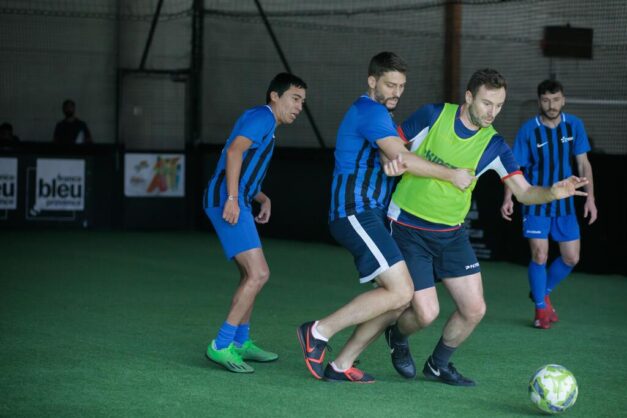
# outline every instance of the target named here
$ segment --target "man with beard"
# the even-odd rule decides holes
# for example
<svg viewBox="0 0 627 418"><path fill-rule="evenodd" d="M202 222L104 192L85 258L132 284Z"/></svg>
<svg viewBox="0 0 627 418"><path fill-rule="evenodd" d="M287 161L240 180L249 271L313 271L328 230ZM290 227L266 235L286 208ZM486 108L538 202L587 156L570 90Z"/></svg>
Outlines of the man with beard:
<svg viewBox="0 0 627 418"><path fill-rule="evenodd" d="M578 175L588 178L589 182L585 188L587 197L584 207L584 218L589 216L588 224L592 224L597 218L593 186L592 168L586 154L590 149L588 137L581 120L573 115L562 112L565 101L562 83L554 80L544 80L538 86L537 91L540 114L523 124L514 142L513 151L529 183L542 186L567 178L573 171L571 161L574 156ZM580 234L573 199L569 198L558 202L540 205L523 205L523 236L529 240L532 258L528 270L528 275L532 298L535 304L534 328L547 329L559 319L548 296L562 280L564 280L579 260L580 252ZM504 219L511 221L513 210L512 191L506 187L501 213ZM548 236L559 243L560 255L546 268L549 245Z"/></svg>
<svg viewBox="0 0 627 418"><path fill-rule="evenodd" d="M63 145L76 144L89 144L93 142L91 134L86 123L75 116L75 112L76 106L74 100L66 99L62 105L62 110L65 116L65 118L56 125L53 138L54 143Z"/></svg>
<svg viewBox="0 0 627 418"><path fill-rule="evenodd" d="M362 294L332 314L322 319L304 323L296 331L302 348L307 368L315 378L336 381L373 382L375 378L352 366L356 356L351 350L342 350L335 360L324 367L324 359L328 340L342 329L359 324L355 334L370 333L372 327L379 327L377 322L365 322L406 307L412 297L413 289L408 270L386 224L385 213L394 184L394 179L386 177L379 156L394 168L401 164L414 175L434 177L450 184L453 188L464 190L470 183L473 177L466 169L453 169L429 162L409 152L398 135L390 114L396 107L405 87L407 65L399 56L390 52L381 52L371 59L368 72L368 91L354 102L346 114L339 128L336 143L334 172L329 217L331 235L353 254L361 283L376 281L378 287Z"/></svg>
<svg viewBox="0 0 627 418"><path fill-rule="evenodd" d="M471 197L476 181L463 191L437 179L416 176L407 171L403 176L392 197L387 216L392 220L391 230L409 270L414 284L414 294L410 306L398 319L396 323L385 330L386 340L391 349L393 366L404 377L413 378L417 372L410 353L407 337L431 324L439 314L439 304L435 286L435 281L442 281L457 307L446 323L442 335L433 352L424 364L423 373L427 379L458 386L474 386L475 382L459 373L449 360L456 349L467 339L484 315L486 308L483 293L480 267L463 224L471 204ZM485 69L474 72L469 81L462 106L448 103L422 106L399 127L399 133L412 142L411 149L419 156L449 167L461 167L472 170L478 177L489 170L495 170L520 201L526 204L538 204L586 193L576 190L586 184L586 180L572 176L549 187L531 186L525 179L509 147L491 125L505 103L507 83L503 76L493 69ZM401 175L406 168L401 164L393 171Z"/></svg>

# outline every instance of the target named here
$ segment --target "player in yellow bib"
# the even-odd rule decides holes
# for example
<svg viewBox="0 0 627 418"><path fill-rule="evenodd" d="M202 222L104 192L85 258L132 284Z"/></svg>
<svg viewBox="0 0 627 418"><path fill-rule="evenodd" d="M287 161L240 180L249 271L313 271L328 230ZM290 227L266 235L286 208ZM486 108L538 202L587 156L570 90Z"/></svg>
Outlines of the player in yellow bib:
<svg viewBox="0 0 627 418"><path fill-rule="evenodd" d="M397 158L384 166L386 174L392 176L403 175L392 197L388 213L391 223L392 236L399 246L414 282L414 295L410 306L396 319L392 313L373 319L379 326L379 332L385 328L386 341L390 347L394 367L403 377L412 378L416 376L416 368L410 353L407 337L432 323L439 315L439 305L435 285L435 281L442 281L456 304L456 309L447 321L441 338L423 367L423 374L428 379L459 386L475 386L475 381L461 375L449 361L456 348L472 333L486 311L479 263L470 244L463 222L469 209L476 180L466 189L457 189L437 179L417 176L407 173L403 161ZM587 184L586 180L574 176L547 187L531 186L525 179L509 147L491 125L505 103L507 83L501 74L491 68L474 72L468 83L464 103L460 106L448 103L422 106L398 128L399 133L411 146L411 150L422 158L453 168L466 168L478 177L488 170L495 170L520 201L531 203L547 202L585 193L577 190ZM364 343L376 337L372 330L377 327L364 327L356 331L347 344L356 357Z"/></svg>

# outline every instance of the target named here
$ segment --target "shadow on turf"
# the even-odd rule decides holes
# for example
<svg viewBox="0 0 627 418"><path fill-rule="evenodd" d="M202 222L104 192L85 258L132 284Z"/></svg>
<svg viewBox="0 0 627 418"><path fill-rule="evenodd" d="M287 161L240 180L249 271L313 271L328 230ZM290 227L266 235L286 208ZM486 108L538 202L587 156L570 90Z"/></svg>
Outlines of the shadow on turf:
<svg viewBox="0 0 627 418"><path fill-rule="evenodd" d="M547 416L532 405L531 401L527 404L522 404L518 402L506 403L499 403L484 401L484 408L477 408L480 409L485 409L485 411L493 411L495 416L528 416L530 417Z"/></svg>

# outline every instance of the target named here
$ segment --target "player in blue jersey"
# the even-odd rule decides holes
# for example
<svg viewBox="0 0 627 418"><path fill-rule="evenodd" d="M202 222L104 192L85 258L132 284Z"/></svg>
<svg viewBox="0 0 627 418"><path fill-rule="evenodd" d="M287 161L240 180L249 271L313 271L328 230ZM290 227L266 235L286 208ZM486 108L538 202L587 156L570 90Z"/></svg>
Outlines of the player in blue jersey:
<svg viewBox="0 0 627 418"><path fill-rule="evenodd" d="M595 203L592 168L587 156L590 146L582 121L573 115L561 111L566 103L562 84L554 80L545 80L538 85L537 91L540 114L522 124L514 143L513 151L524 172L526 178L531 184L544 186L568 177L573 173L572 159L575 160L578 175L587 178L589 182L585 187L587 198L584 205L584 217L589 217L589 225L597 220L597 209ZM572 196L571 198L542 205L522 205L523 225L523 236L529 240L531 256L528 272L531 293L535 306L534 328L549 329L552 322L557 322L558 317L552 305L549 295L561 281L565 279L578 262L580 255L580 233ZM504 219L511 220L514 208L511 189L506 188L501 212ZM549 244L548 237L559 243L560 256L553 261L547 269L546 265L548 257Z"/></svg>
<svg viewBox="0 0 627 418"><path fill-rule="evenodd" d="M328 340L338 332L350 326L361 324L356 330L354 336L358 341L362 333L369 334L372 327L379 327L376 322L365 322L406 307L412 297L413 289L409 273L398 248L391 238L385 219L385 212L393 186L392 180L385 175L380 158L394 166L402 162L413 174L443 179L461 189L468 187L473 177L466 169L452 169L430 162L410 153L397 133L390 114L396 107L405 87L407 65L401 58L390 52L382 52L371 59L368 72L368 92L357 99L349 109L339 127L336 144L331 203L329 215L331 235L352 253L361 283L376 281L378 288L361 294L339 310L322 319L304 323L296 330L307 368L315 378L333 381L351 381L365 383L374 381L373 377L352 366L355 354L345 347L335 359L325 367L324 360Z"/></svg>
<svg viewBox="0 0 627 418"><path fill-rule="evenodd" d="M439 303L435 286L435 281L442 281L454 302L456 309L446 322L441 337L423 366L423 374L427 379L458 386L474 386L475 382L459 373L450 360L455 351L470 335L481 320L486 310L479 264L463 224L470 207L475 181L466 189L460 190L436 179L415 176L406 172L393 194L388 212L393 236L409 269L414 285L414 293L410 308L406 309L394 324L385 330L386 341L390 347L393 366L403 377L412 378L416 375L416 369L409 347L408 336L430 325L439 315ZM411 142L411 148L417 154L443 165L471 169L478 177L489 170L494 170L513 191L519 200L529 203L547 202L576 194L585 194L576 190L586 182L576 177L553 184L550 188L532 186L525 180L511 151L492 125L506 100L506 80L494 69L483 69L474 73L468 83L464 103L460 106L448 103L421 107L400 126L399 133ZM353 351L359 352L363 347L349 341ZM403 167L399 166L398 174L403 174Z"/></svg>
<svg viewBox="0 0 627 418"><path fill-rule="evenodd" d="M302 110L306 95L306 83L292 74L280 73L270 82L266 96L266 105L252 108L244 112L237 121L224 147L216 169L208 184L203 201L205 211L216 231L228 259L233 259L240 273L240 282L235 292L229 312L216 337L207 347L207 357L230 371L240 373L251 373L254 369L244 361L274 361L279 355L260 349L249 337L251 315L256 297L269 278L269 270L261 245L255 223L268 223L271 213L271 201L260 189L275 146L274 132L278 125L293 123ZM253 200L260 204L260 210L257 216L253 215L251 204Z"/></svg>

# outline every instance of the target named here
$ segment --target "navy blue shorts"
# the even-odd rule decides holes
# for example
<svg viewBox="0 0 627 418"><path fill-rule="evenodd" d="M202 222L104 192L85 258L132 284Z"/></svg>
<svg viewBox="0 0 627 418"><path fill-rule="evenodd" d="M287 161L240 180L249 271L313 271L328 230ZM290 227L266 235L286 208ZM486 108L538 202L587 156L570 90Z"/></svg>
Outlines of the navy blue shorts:
<svg viewBox="0 0 627 418"><path fill-rule="evenodd" d="M392 221L391 228L393 237L402 253L414 283L415 291L433 287L438 280L467 276L480 272L480 266L470 242L466 229L462 227L451 231L432 231L412 228Z"/></svg>
<svg viewBox="0 0 627 418"><path fill-rule="evenodd" d="M228 259L232 259L238 254L254 248L261 248L261 243L251 210L244 208L240 208L240 213L238 221L235 225L231 225L222 218L223 207L211 207L205 208L205 212L214 227L224 250L225 254Z"/></svg>
<svg viewBox="0 0 627 418"><path fill-rule="evenodd" d="M398 262L404 260L396 243L391 237L384 211L376 209L371 209L358 214L337 219L330 223L330 231L335 240L351 252L354 258L354 262L359 273L359 283L369 282Z"/></svg>
<svg viewBox="0 0 627 418"><path fill-rule="evenodd" d="M561 242L572 241L580 239L580 232L578 222L576 215L570 215L550 217L528 215L523 217L523 234L525 238L538 239L547 239L550 233L551 238L557 242Z"/></svg>

